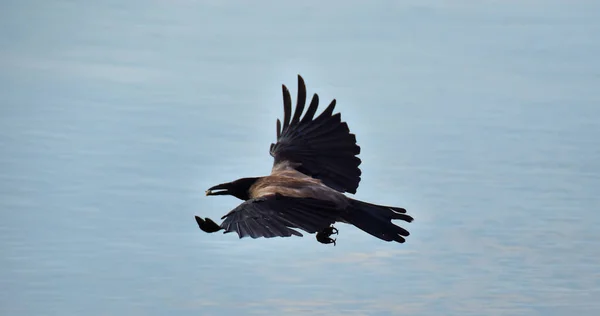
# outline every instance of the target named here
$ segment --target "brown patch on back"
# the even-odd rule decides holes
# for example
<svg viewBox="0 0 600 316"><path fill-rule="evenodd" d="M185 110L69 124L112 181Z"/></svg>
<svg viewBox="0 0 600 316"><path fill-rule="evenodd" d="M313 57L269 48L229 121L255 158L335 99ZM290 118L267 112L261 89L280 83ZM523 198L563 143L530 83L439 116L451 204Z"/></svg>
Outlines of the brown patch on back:
<svg viewBox="0 0 600 316"><path fill-rule="evenodd" d="M274 170L271 175L260 179L249 190L252 198L256 198L271 195L280 194L284 196L302 198L313 198L323 200L328 200L336 202L341 207L347 205L347 198L342 194L324 185L321 180L310 177L293 169L282 168L278 170Z"/></svg>

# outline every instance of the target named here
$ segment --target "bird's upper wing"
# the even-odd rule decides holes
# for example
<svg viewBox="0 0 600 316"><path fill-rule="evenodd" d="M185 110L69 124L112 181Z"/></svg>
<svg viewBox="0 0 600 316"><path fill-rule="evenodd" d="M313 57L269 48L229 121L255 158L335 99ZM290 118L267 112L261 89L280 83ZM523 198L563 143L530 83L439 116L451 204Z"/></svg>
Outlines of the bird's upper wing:
<svg viewBox="0 0 600 316"><path fill-rule="evenodd" d="M318 232L334 223L339 211L332 202L307 198L286 197L281 195L273 195L246 201L221 218L225 221L220 225L226 232L237 232L240 238L247 237L257 238L288 237L292 235L301 236L303 235L292 228L297 228L310 233Z"/></svg>
<svg viewBox="0 0 600 316"><path fill-rule="evenodd" d="M332 114L336 103L335 98L318 117L314 118L319 102L318 94L314 94L307 111L302 118L306 100L306 91L305 84L301 76L298 76L298 93L296 107L292 117L291 97L286 85L282 85L284 106L284 113L283 126L278 118L277 123L277 142L270 147L270 153L274 158L273 171L279 170L291 167L309 176L319 179L326 185L340 192L356 193L360 180L361 171L359 167L361 160L357 156L360 152L360 148L356 143L356 136L350 132L347 123L341 121L340 113Z"/></svg>

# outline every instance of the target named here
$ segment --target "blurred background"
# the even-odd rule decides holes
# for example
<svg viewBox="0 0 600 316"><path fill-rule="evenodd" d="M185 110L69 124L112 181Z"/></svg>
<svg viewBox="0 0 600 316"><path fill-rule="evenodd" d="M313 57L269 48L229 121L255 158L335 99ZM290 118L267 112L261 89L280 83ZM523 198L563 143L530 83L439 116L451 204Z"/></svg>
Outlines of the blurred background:
<svg viewBox="0 0 600 316"><path fill-rule="evenodd" d="M2 1L0 8L0 315L596 315L600 314L600 138L600 3L596 1L272 1L87 1ZM297 74L304 76L309 94L318 93L323 104L336 97L337 107L361 146L363 178L356 197L371 202L406 207L417 220L404 226L413 233L405 244L385 243L353 227L341 224L337 247L319 244L311 234L300 238L239 240L235 234L205 234L198 229L193 215L218 218L239 204L234 197L204 197L209 186L242 177L269 174L272 162L267 150L275 138L275 120L282 115L281 83L289 87L295 100Z"/></svg>

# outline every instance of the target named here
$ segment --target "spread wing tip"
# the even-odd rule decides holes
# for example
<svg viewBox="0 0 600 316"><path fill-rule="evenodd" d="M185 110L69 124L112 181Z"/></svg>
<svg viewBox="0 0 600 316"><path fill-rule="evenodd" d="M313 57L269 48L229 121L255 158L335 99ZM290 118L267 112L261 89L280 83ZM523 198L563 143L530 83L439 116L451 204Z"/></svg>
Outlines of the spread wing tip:
<svg viewBox="0 0 600 316"><path fill-rule="evenodd" d="M303 116L306 100L306 89L303 77L298 73L298 95L295 110L292 114L292 103L290 93L286 86L282 85L283 89L284 111L283 126L278 125L277 142L270 146L269 152L275 159L274 164L287 160L298 165L295 169L310 176L320 179L327 185L343 192L355 193L360 181L360 167L361 161L356 155L360 154L361 149L356 143L356 135L350 132L347 123L341 120L341 113L333 113L337 104L337 99L333 99L321 113L315 117L319 103L318 94L314 93L311 101Z"/></svg>
<svg viewBox="0 0 600 316"><path fill-rule="evenodd" d="M275 234L269 231L267 232L248 234L247 232L241 232L236 230L232 230L224 231L223 234L231 233L236 232L238 236L239 239L249 238L254 239L264 238L269 239L279 237L283 238L295 236L298 237L303 237L303 234L297 231L290 228L288 228L289 231L283 234Z"/></svg>

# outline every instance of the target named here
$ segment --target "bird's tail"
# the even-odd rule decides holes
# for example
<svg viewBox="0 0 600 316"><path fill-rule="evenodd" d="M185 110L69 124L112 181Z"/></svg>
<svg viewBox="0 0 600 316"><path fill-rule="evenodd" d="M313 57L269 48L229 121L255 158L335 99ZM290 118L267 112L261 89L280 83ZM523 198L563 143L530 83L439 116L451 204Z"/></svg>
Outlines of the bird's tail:
<svg viewBox="0 0 600 316"><path fill-rule="evenodd" d="M350 199L350 203L349 212L344 215L345 221L374 236L385 241L395 241L401 243L405 242L405 237L411 235L407 230L392 223L392 220L397 219L409 222L413 222L413 217L407 214L404 208L385 206L372 204L358 200Z"/></svg>

